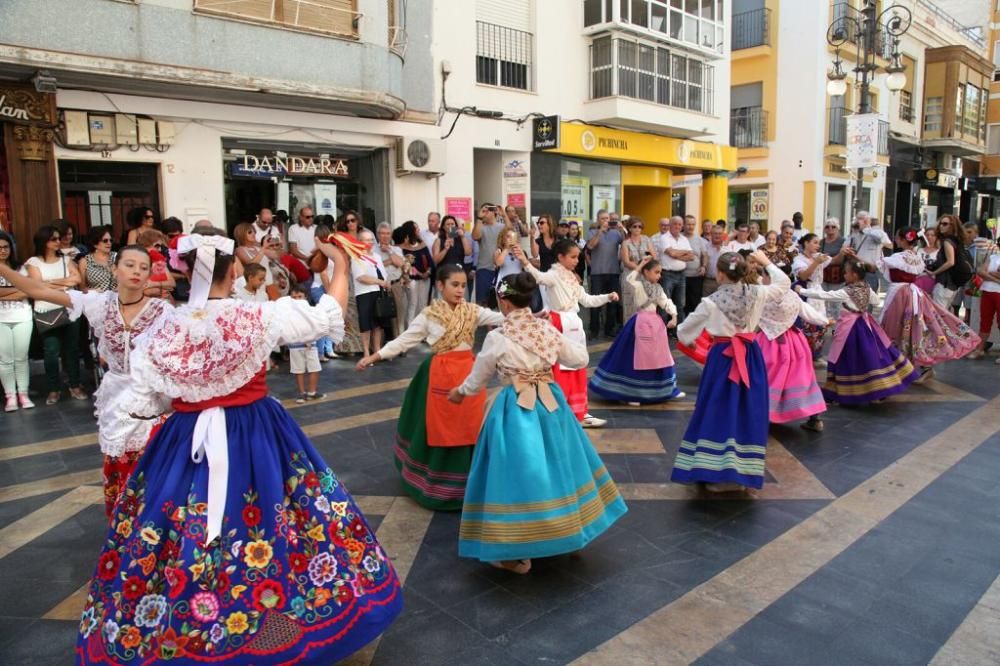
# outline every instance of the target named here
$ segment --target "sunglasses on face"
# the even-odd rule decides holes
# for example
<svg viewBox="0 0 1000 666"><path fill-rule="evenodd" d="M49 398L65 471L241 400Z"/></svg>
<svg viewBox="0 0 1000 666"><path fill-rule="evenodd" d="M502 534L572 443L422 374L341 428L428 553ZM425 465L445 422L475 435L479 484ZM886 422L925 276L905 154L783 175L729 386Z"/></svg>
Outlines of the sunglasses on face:
<svg viewBox="0 0 1000 666"><path fill-rule="evenodd" d="M145 216L144 214L144 219L154 219L155 216L152 214L146 214Z"/></svg>
<svg viewBox="0 0 1000 666"><path fill-rule="evenodd" d="M347 218L346 221L349 223L357 223L357 219L352 217L351 218Z"/></svg>
<svg viewBox="0 0 1000 666"><path fill-rule="evenodd" d="M99 241L102 243L111 243L112 241L113 240L109 237L110 238L103 238Z"/></svg>
<svg viewBox="0 0 1000 666"><path fill-rule="evenodd" d="M49 242L57 242L61 240L61 237L59 236L54 236L49 239Z"/></svg>

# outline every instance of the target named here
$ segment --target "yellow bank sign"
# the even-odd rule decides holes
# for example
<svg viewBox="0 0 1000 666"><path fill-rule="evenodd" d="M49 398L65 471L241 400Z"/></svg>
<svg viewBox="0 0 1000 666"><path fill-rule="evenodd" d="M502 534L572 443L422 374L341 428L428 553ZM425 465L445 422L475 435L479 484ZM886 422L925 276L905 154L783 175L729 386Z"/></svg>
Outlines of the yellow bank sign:
<svg viewBox="0 0 1000 666"><path fill-rule="evenodd" d="M621 162L648 164L678 168L688 168L718 171L731 171L737 169L737 156L735 148L715 144L622 130L617 130L577 123L562 122L560 132L561 138L559 147L548 152Z"/></svg>

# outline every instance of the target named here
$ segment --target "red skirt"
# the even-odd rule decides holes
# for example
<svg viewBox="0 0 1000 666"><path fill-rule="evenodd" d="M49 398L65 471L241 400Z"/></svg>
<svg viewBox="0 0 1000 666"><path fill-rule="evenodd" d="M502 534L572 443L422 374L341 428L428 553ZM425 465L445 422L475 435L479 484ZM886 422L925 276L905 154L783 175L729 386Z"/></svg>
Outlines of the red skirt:
<svg viewBox="0 0 1000 666"><path fill-rule="evenodd" d="M116 505L126 486L127 481L132 470L141 456L143 451L129 451L118 457L104 456L103 469L104 496L106 516L111 520Z"/></svg>
<svg viewBox="0 0 1000 666"><path fill-rule="evenodd" d="M569 370L563 369L558 363L553 366L553 377L562 390L569 406L578 420L582 422L588 411L587 388L588 380L587 369ZM562 318L559 312L553 311L549 313L553 324L560 332L564 332ZM582 324L577 317L577 322L582 328Z"/></svg>

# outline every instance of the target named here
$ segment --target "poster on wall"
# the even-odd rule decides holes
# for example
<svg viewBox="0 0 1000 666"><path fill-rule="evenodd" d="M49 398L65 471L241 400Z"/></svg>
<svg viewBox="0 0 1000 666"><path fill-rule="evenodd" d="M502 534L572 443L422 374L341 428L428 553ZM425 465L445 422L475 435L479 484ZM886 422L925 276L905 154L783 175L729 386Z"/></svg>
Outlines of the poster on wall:
<svg viewBox="0 0 1000 666"><path fill-rule="evenodd" d="M875 166L878 142L879 126L879 114L855 114L846 118L847 145L846 162L846 169L870 168Z"/></svg>
<svg viewBox="0 0 1000 666"><path fill-rule="evenodd" d="M561 192L562 207L561 218L581 222L590 219L589 200L590 178L583 176L562 175Z"/></svg>
<svg viewBox="0 0 1000 666"><path fill-rule="evenodd" d="M528 161L523 159L514 159L505 162L503 168L503 198L507 205L517 208L522 217L528 213L525 209L528 189Z"/></svg>
<svg viewBox="0 0 1000 666"><path fill-rule="evenodd" d="M315 208L314 213L317 215L326 215L337 216L337 209L336 202L337 186L333 183L316 183L314 186Z"/></svg>
<svg viewBox="0 0 1000 666"><path fill-rule="evenodd" d="M464 224L467 230L471 230L474 217L471 197L445 197L444 202L444 214L453 216Z"/></svg>
<svg viewBox="0 0 1000 666"><path fill-rule="evenodd" d="M769 199L768 201L769 191L766 189L757 189L750 192L749 220L754 221L767 221L769 218Z"/></svg>
<svg viewBox="0 0 1000 666"><path fill-rule="evenodd" d="M595 212L603 209L610 212L615 210L616 206L618 188L616 186L602 185L594 185L592 188L592 205L591 210Z"/></svg>

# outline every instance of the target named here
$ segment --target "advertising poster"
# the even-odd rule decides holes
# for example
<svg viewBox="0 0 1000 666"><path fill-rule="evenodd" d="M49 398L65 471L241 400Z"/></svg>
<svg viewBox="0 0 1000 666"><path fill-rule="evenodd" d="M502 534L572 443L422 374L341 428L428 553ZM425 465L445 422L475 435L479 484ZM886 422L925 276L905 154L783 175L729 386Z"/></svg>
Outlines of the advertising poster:
<svg viewBox="0 0 1000 666"><path fill-rule="evenodd" d="M877 154L879 123L879 114L854 114L846 118L847 128L847 142L846 169L868 168L875 166Z"/></svg>
<svg viewBox="0 0 1000 666"><path fill-rule="evenodd" d="M592 205L591 209L596 215L596 211L602 210L613 211L617 208L616 204L618 189L616 186L602 185L594 185L592 189Z"/></svg>
<svg viewBox="0 0 1000 666"><path fill-rule="evenodd" d="M336 197L337 188L336 184L330 183L316 183L314 186L315 208L314 213L318 214L337 216Z"/></svg>
<svg viewBox="0 0 1000 666"><path fill-rule="evenodd" d="M761 189L757 190L751 190L750 195L750 208L749 219L752 221L766 221L769 217L769 202L768 197L769 193L767 189Z"/></svg>
<svg viewBox="0 0 1000 666"><path fill-rule="evenodd" d="M575 176L563 175L561 187L562 212L560 216L564 219L582 222L590 219L589 200L590 178L583 176Z"/></svg>
<svg viewBox="0 0 1000 666"><path fill-rule="evenodd" d="M444 202L444 215L451 215L464 224L467 230L471 230L474 219L473 205L471 197L445 197Z"/></svg>

